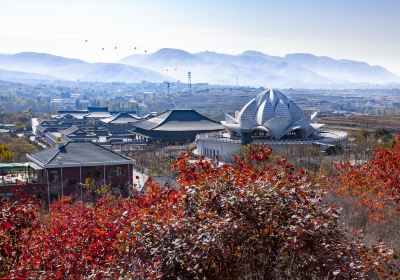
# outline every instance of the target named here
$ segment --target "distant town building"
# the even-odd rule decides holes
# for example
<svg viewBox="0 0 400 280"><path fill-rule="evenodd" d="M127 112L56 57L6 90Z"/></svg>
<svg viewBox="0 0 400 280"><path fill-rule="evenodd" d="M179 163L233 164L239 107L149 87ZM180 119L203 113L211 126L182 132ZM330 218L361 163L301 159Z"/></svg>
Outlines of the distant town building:
<svg viewBox="0 0 400 280"><path fill-rule="evenodd" d="M45 137L45 134L48 132L57 132L61 130L67 129L67 128L71 127L72 124L68 122L69 123L65 123L57 119L53 119L51 120L45 120L36 126L36 132L37 136L41 137Z"/></svg>
<svg viewBox="0 0 400 280"><path fill-rule="evenodd" d="M9 133L8 132L14 133L15 132L17 127L16 126L15 124L0 124L0 130L3 132Z"/></svg>
<svg viewBox="0 0 400 280"><path fill-rule="evenodd" d="M86 119L90 119L94 120L99 121L102 119L111 117L112 115L108 109L108 107L88 107L88 114L83 117Z"/></svg>
<svg viewBox="0 0 400 280"><path fill-rule="evenodd" d="M76 101L75 99L67 98L53 98L55 99L51 99L50 104L51 112L54 113L58 112L60 110L71 110L75 108L76 106Z"/></svg>
<svg viewBox="0 0 400 280"><path fill-rule="evenodd" d="M52 145L63 142L63 143L75 141L87 141L98 142L99 140L99 135L85 131L77 126L71 126L69 128L55 132L47 132L45 135L46 142Z"/></svg>

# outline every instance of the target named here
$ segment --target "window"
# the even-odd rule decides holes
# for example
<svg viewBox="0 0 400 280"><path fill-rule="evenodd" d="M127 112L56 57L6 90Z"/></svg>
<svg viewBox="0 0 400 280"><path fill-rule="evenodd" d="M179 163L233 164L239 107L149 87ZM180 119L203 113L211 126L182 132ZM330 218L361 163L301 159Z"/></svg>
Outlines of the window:
<svg viewBox="0 0 400 280"><path fill-rule="evenodd" d="M113 168L112 173L114 176L122 176L123 174L123 168L121 166L117 166Z"/></svg>
<svg viewBox="0 0 400 280"><path fill-rule="evenodd" d="M91 168L88 173L89 173L89 177L95 179L99 179L101 176L101 169L98 167L93 167L95 168Z"/></svg>
<svg viewBox="0 0 400 280"><path fill-rule="evenodd" d="M49 173L49 180L52 182L57 182L59 179L59 174L58 170L51 170Z"/></svg>

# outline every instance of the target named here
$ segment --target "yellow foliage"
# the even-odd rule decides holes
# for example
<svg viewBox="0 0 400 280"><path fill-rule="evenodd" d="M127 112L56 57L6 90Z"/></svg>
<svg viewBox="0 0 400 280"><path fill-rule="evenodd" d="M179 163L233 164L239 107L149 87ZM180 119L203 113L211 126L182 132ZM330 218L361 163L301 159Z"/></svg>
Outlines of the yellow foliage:
<svg viewBox="0 0 400 280"><path fill-rule="evenodd" d="M11 161L13 158L13 154L12 152L6 144L0 144L0 161Z"/></svg>

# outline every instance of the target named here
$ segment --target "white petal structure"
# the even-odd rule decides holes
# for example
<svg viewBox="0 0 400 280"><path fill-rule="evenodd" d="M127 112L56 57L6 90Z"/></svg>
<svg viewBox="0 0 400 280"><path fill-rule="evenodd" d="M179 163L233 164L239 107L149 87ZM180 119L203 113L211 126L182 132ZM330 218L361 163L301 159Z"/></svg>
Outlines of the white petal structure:
<svg viewBox="0 0 400 280"><path fill-rule="evenodd" d="M281 92L270 89L262 92L255 98L249 101L240 111L235 113L235 117L228 115L225 116L225 121L221 122L228 132L232 135L236 134L242 137L247 142L251 142L251 136L254 131L261 131L269 135L274 139L280 139L287 135L294 135L304 139L313 135L323 124L317 124L317 113L314 113L311 117L306 115L300 107Z"/></svg>

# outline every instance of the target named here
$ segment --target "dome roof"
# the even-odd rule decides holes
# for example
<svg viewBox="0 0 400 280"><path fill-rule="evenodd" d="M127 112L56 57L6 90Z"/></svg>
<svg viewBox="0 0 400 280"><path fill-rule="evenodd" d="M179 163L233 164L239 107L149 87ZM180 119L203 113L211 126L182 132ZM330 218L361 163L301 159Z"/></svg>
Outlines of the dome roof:
<svg viewBox="0 0 400 280"><path fill-rule="evenodd" d="M303 139L312 135L322 125L316 123L316 113L310 117L306 115L300 107L281 92L270 89L262 92L255 98L251 100L238 112L236 112L235 117L226 114L225 121L221 122L226 129L231 132L235 132L241 135L256 130L260 130L268 132L274 139L280 139L287 134L293 131L297 131Z"/></svg>

